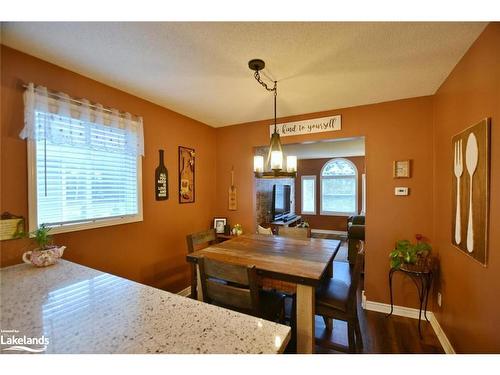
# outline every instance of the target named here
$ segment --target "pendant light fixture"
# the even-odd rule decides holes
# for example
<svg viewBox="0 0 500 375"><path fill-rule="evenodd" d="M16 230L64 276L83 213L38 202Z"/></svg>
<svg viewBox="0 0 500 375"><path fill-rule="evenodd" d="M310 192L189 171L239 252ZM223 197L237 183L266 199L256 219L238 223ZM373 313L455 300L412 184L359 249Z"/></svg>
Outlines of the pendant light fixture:
<svg viewBox="0 0 500 375"><path fill-rule="evenodd" d="M261 78L259 72L264 69L265 65L264 61L260 59L254 59L249 61L248 65L250 69L254 71L254 77L268 92L273 92L274 102L274 131L271 137L267 161L264 165L264 157L260 155L254 155L254 173L257 178L268 178L291 177L296 177L297 165L297 160L296 156L287 156L286 173L283 169L284 154L280 139L279 133L277 132L276 113L277 89L277 81L274 81L273 87L269 87ZM271 171L266 171L266 165Z"/></svg>

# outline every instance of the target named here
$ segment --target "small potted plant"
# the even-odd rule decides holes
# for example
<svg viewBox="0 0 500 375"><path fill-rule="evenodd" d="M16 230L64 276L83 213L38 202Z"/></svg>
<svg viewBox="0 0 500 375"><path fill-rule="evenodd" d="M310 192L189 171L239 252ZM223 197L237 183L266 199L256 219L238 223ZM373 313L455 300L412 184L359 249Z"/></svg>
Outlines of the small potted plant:
<svg viewBox="0 0 500 375"><path fill-rule="evenodd" d="M238 224L234 225L234 226L232 230L232 234L238 236L242 234L243 234L243 232L241 224Z"/></svg>
<svg viewBox="0 0 500 375"><path fill-rule="evenodd" d="M424 267L428 265L429 257L428 257L431 251L431 247L424 239L422 235L416 234L416 243L413 243L408 240L400 240L396 242L396 247L389 255L391 268L398 269L402 267L408 269L415 269Z"/></svg>
<svg viewBox="0 0 500 375"><path fill-rule="evenodd" d="M32 264L38 267L45 267L54 264L63 254L66 247L65 246L59 247L52 244L52 236L48 234L51 228L43 224L36 230L28 233L24 232L19 234L19 237L25 237L32 238L37 243L38 247L33 250L28 251L23 254L22 258L25 263Z"/></svg>

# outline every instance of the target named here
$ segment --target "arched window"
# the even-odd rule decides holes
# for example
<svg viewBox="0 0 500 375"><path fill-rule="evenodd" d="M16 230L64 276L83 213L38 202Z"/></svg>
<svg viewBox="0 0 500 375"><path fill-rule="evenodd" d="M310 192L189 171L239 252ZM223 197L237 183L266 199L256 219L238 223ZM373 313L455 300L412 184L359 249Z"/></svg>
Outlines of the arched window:
<svg viewBox="0 0 500 375"><path fill-rule="evenodd" d="M357 168L351 161L341 158L337 158L329 161L324 165L321 171L321 204L320 211L322 215L351 215L357 213L357 203L358 199L357 194Z"/></svg>

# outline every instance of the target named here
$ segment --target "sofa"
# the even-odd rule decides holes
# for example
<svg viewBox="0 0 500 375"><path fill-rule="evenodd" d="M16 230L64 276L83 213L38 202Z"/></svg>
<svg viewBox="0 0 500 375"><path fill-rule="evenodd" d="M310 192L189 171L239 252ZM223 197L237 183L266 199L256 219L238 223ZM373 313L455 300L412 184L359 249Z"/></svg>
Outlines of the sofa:
<svg viewBox="0 0 500 375"><path fill-rule="evenodd" d="M348 218L347 227L348 237L347 235L348 249L348 260L350 264L354 264L356 256L358 249L358 244L360 240L363 241L365 240L365 215L356 215Z"/></svg>

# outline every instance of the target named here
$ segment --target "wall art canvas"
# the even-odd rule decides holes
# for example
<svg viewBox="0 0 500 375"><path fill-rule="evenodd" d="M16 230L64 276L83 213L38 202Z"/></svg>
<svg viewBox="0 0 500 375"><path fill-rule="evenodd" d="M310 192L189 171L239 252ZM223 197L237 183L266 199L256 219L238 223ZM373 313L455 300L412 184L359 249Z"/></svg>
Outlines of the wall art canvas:
<svg viewBox="0 0 500 375"><path fill-rule="evenodd" d="M484 265L487 264L489 199L490 147L490 119L484 119L477 124L452 137L452 163L451 167L452 183L452 217L451 234L452 244L469 256Z"/></svg>
<svg viewBox="0 0 500 375"><path fill-rule="evenodd" d="M179 203L193 203L195 200L195 150L187 147L179 146Z"/></svg>
<svg viewBox="0 0 500 375"><path fill-rule="evenodd" d="M155 171L155 198L157 201L166 200L168 199L168 171L164 164L164 150L160 149L159 152L159 164Z"/></svg>
<svg viewBox="0 0 500 375"><path fill-rule="evenodd" d="M228 210L234 211L237 210L237 190L234 184L234 168L232 168L231 173L231 186L229 187L228 194Z"/></svg>

